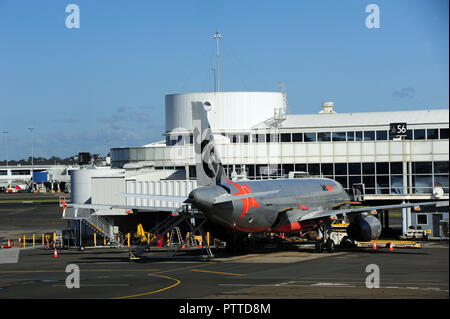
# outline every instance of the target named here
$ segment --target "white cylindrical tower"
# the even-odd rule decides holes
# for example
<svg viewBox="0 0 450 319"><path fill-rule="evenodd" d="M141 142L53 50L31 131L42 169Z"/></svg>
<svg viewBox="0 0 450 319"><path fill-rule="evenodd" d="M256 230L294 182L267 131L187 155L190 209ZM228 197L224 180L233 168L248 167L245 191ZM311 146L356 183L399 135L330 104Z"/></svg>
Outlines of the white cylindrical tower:
<svg viewBox="0 0 450 319"><path fill-rule="evenodd" d="M113 174L110 169L97 169L94 167L89 167L87 168L82 168L78 170L73 170L71 173L71 202L78 204L91 204L91 177L99 177Z"/></svg>
<svg viewBox="0 0 450 319"><path fill-rule="evenodd" d="M208 114L208 118L213 131L228 130L249 130L254 126L274 116L274 110L279 109L283 107L283 98L282 93L278 92L208 92L204 93L199 93L177 94L166 95L165 100L166 133L188 131L192 130L192 121L191 102L202 102Z"/></svg>

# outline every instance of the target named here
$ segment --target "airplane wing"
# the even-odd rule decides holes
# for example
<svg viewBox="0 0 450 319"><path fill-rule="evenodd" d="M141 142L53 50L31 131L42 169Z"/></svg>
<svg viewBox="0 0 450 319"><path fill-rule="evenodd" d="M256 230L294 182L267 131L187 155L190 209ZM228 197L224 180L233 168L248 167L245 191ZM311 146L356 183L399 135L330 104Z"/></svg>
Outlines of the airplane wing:
<svg viewBox="0 0 450 319"><path fill-rule="evenodd" d="M65 204L65 207L81 208L88 209L98 210L103 209L101 210L122 209L130 210L135 209L148 210L157 211L165 211L172 212L177 208L171 207L165 207L147 206L125 205L119 205L97 204L78 204L68 203L70 204Z"/></svg>
<svg viewBox="0 0 450 319"><path fill-rule="evenodd" d="M185 196L177 196L163 195L143 194L125 193L121 193L120 195L128 197L137 198L141 198L157 200L170 202L181 203L189 203L189 202Z"/></svg>
<svg viewBox="0 0 450 319"><path fill-rule="evenodd" d="M295 209L295 214L292 214L290 219L295 216L298 222L314 220L319 219L326 217L330 217L331 219L340 218L347 214L360 213L371 212L380 209L404 208L411 207L432 206L440 207L444 207L449 206L449 201L439 201L437 202L433 202L411 203L388 205L376 206L372 206L357 208L342 209L330 210L310 210L308 211Z"/></svg>

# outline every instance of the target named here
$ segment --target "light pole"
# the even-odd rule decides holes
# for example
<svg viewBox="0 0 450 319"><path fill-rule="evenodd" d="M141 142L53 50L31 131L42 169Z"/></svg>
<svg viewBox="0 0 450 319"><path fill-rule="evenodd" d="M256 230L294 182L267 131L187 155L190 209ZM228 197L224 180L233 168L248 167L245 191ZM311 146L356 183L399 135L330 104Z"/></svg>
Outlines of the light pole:
<svg viewBox="0 0 450 319"><path fill-rule="evenodd" d="M8 152L7 141L7 137L8 131L3 131L3 134L5 134L5 143L6 159L6 166L8 166Z"/></svg>
<svg viewBox="0 0 450 319"><path fill-rule="evenodd" d="M216 39L217 43L217 91L220 92L219 74L220 69L219 66L219 40L222 36L219 34L217 30L216 29L216 33L213 37Z"/></svg>
<svg viewBox="0 0 450 319"><path fill-rule="evenodd" d="M32 127L27 128L30 130L31 137L32 147L32 155L31 160L32 172L33 174L34 158L34 148L32 131L35 129Z"/></svg>
<svg viewBox="0 0 450 319"><path fill-rule="evenodd" d="M110 141L108 140L106 141L105 142L105 160L106 162L106 158L108 153L108 145Z"/></svg>

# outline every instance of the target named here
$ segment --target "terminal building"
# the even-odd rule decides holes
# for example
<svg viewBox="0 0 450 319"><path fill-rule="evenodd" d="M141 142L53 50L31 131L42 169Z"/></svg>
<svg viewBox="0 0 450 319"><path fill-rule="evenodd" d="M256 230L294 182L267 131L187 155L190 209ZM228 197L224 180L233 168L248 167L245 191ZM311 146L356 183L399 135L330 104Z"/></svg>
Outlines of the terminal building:
<svg viewBox="0 0 450 319"><path fill-rule="evenodd" d="M192 126L191 102L202 102L207 112L216 143L226 174L232 180L287 178L306 176L322 176L334 179L342 184L351 195L353 185L363 184L365 189L364 204L381 204L449 199L449 109L405 111L342 113L330 101L311 108L311 114L290 114L285 92L209 92L203 93L173 94L165 96L165 130L163 140L138 147L111 148L111 160L112 168L108 176L104 170L98 177L95 171L90 172L89 192L85 191L78 203L126 204L160 207L171 203L161 203L154 200L116 196L120 192L147 194L187 195L196 185L196 178ZM428 229L431 236L442 237L442 231L437 225L448 219L448 211L431 211L413 212L409 209L402 209L403 233L411 226ZM99 211L98 215L127 215L125 211ZM389 228L389 218L386 213L382 221Z"/></svg>
<svg viewBox="0 0 450 319"><path fill-rule="evenodd" d="M0 166L0 189L13 189L15 190L29 188L39 190L65 192L70 190L70 177L71 171L79 168L78 166L66 165L24 165L20 166Z"/></svg>

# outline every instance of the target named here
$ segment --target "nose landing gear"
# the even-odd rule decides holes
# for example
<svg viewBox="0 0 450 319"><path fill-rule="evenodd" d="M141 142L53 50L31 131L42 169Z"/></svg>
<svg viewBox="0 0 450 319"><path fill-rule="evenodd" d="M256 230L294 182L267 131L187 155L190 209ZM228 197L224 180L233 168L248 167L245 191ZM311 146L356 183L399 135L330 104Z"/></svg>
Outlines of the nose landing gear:
<svg viewBox="0 0 450 319"><path fill-rule="evenodd" d="M330 237L331 227L331 221L328 219L323 222L318 224L318 229L323 235L324 236L320 239L316 240L315 245L315 251L318 253L322 253L325 248L328 253L334 253L335 251L335 244L334 240Z"/></svg>

